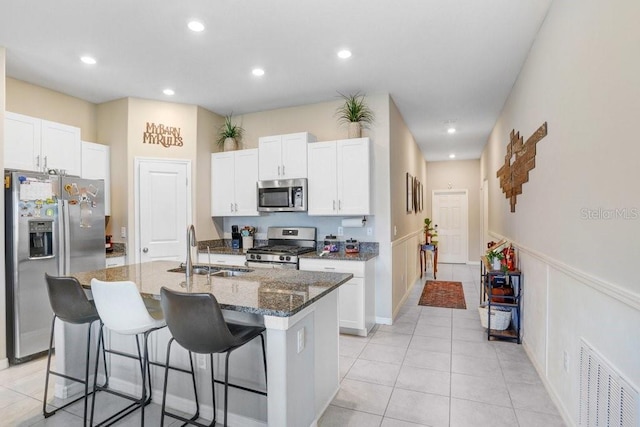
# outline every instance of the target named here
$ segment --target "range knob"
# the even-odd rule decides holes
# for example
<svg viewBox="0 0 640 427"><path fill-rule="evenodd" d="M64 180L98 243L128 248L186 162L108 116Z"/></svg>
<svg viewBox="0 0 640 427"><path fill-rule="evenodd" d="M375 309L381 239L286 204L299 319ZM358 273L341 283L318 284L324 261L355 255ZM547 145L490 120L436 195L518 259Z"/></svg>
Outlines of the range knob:
<svg viewBox="0 0 640 427"><path fill-rule="evenodd" d="M279 255L279 260L281 261L285 259L285 257L281 255L280 257ZM288 256L287 258L289 258Z"/></svg>
<svg viewBox="0 0 640 427"><path fill-rule="evenodd" d="M261 259L261 255L256 255L256 259L260 260Z"/></svg>
<svg viewBox="0 0 640 427"><path fill-rule="evenodd" d="M251 254L250 257L250 259L255 259L255 255L253 254Z"/></svg>
<svg viewBox="0 0 640 427"><path fill-rule="evenodd" d="M290 256L286 256L286 261L290 261L291 259L291 257Z"/></svg>

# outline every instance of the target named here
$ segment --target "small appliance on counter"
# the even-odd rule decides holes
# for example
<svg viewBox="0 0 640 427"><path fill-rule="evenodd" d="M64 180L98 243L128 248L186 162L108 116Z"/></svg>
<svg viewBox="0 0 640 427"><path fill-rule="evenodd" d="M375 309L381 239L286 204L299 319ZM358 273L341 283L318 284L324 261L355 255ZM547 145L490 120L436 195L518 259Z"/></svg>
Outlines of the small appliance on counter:
<svg viewBox="0 0 640 427"><path fill-rule="evenodd" d="M232 225L232 231L231 235L232 241L232 249L242 249L242 237L241 233L240 233L237 225Z"/></svg>
<svg viewBox="0 0 640 427"><path fill-rule="evenodd" d="M112 235L106 235L105 238L105 248L107 253L113 252L112 239Z"/></svg>
<svg viewBox="0 0 640 427"><path fill-rule="evenodd" d="M338 252L339 250L337 237L333 235L329 235L325 237L324 244L324 251L332 252Z"/></svg>
<svg viewBox="0 0 640 427"><path fill-rule="evenodd" d="M347 239L345 242L345 253L359 253L359 243L357 240L353 239Z"/></svg>

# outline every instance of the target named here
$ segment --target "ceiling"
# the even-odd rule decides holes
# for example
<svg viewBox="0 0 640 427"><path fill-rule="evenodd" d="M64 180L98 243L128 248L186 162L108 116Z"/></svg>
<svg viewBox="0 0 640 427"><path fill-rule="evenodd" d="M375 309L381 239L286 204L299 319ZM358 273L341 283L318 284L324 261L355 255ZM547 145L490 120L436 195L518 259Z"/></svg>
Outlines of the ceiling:
<svg viewBox="0 0 640 427"><path fill-rule="evenodd" d="M6 75L96 103L129 96L199 105L219 114L240 114L334 100L338 92L390 93L427 161L447 160L452 152L459 159L478 159L552 0L403 0L395 3L390 0L134 0L2 0L0 7L0 45L7 48ZM207 27L197 34L187 28L188 21L196 19ZM97 65L85 65L78 59L85 54L97 58ZM342 48L350 49L354 55L345 61L335 55ZM265 69L265 76L256 77L250 72L255 66ZM458 132L447 134L447 122L453 122ZM173 88L176 94L168 98L161 90Z"/></svg>

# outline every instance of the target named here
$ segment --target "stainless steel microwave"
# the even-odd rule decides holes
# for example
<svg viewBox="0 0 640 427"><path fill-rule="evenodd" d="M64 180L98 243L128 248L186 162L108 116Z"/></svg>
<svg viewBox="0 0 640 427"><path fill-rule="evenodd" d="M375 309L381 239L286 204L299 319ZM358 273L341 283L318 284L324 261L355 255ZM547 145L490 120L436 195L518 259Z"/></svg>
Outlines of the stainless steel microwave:
<svg viewBox="0 0 640 427"><path fill-rule="evenodd" d="M307 178L299 179L262 181L257 181L257 199L258 211L267 212L284 212L307 211Z"/></svg>

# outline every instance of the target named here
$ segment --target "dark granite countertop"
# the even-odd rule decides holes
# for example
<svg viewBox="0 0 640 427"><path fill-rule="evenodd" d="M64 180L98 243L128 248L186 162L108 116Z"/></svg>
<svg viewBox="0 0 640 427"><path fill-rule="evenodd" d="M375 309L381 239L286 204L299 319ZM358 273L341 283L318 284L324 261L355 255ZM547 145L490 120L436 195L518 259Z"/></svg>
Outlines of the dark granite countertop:
<svg viewBox="0 0 640 427"><path fill-rule="evenodd" d="M197 293L205 292L215 295L222 309L250 313L280 317L289 317L315 302L352 278L352 274L306 271L282 269L248 269L240 267L216 266L223 270L241 270L247 273L233 277L219 277L194 274L187 287L185 274L167 271L179 267L180 263L173 261L155 261L139 264L133 264L73 274L85 288L90 288L91 279L96 278L105 281L116 281L129 280L136 283L143 297L159 299L161 287L165 286L174 290Z"/></svg>
<svg viewBox="0 0 640 427"><path fill-rule="evenodd" d="M336 260L351 261L360 261L364 262L374 258L378 256L378 252L369 252L349 253L345 253L344 251L329 253L321 256L322 252L311 252L300 255L299 258L304 259Z"/></svg>

